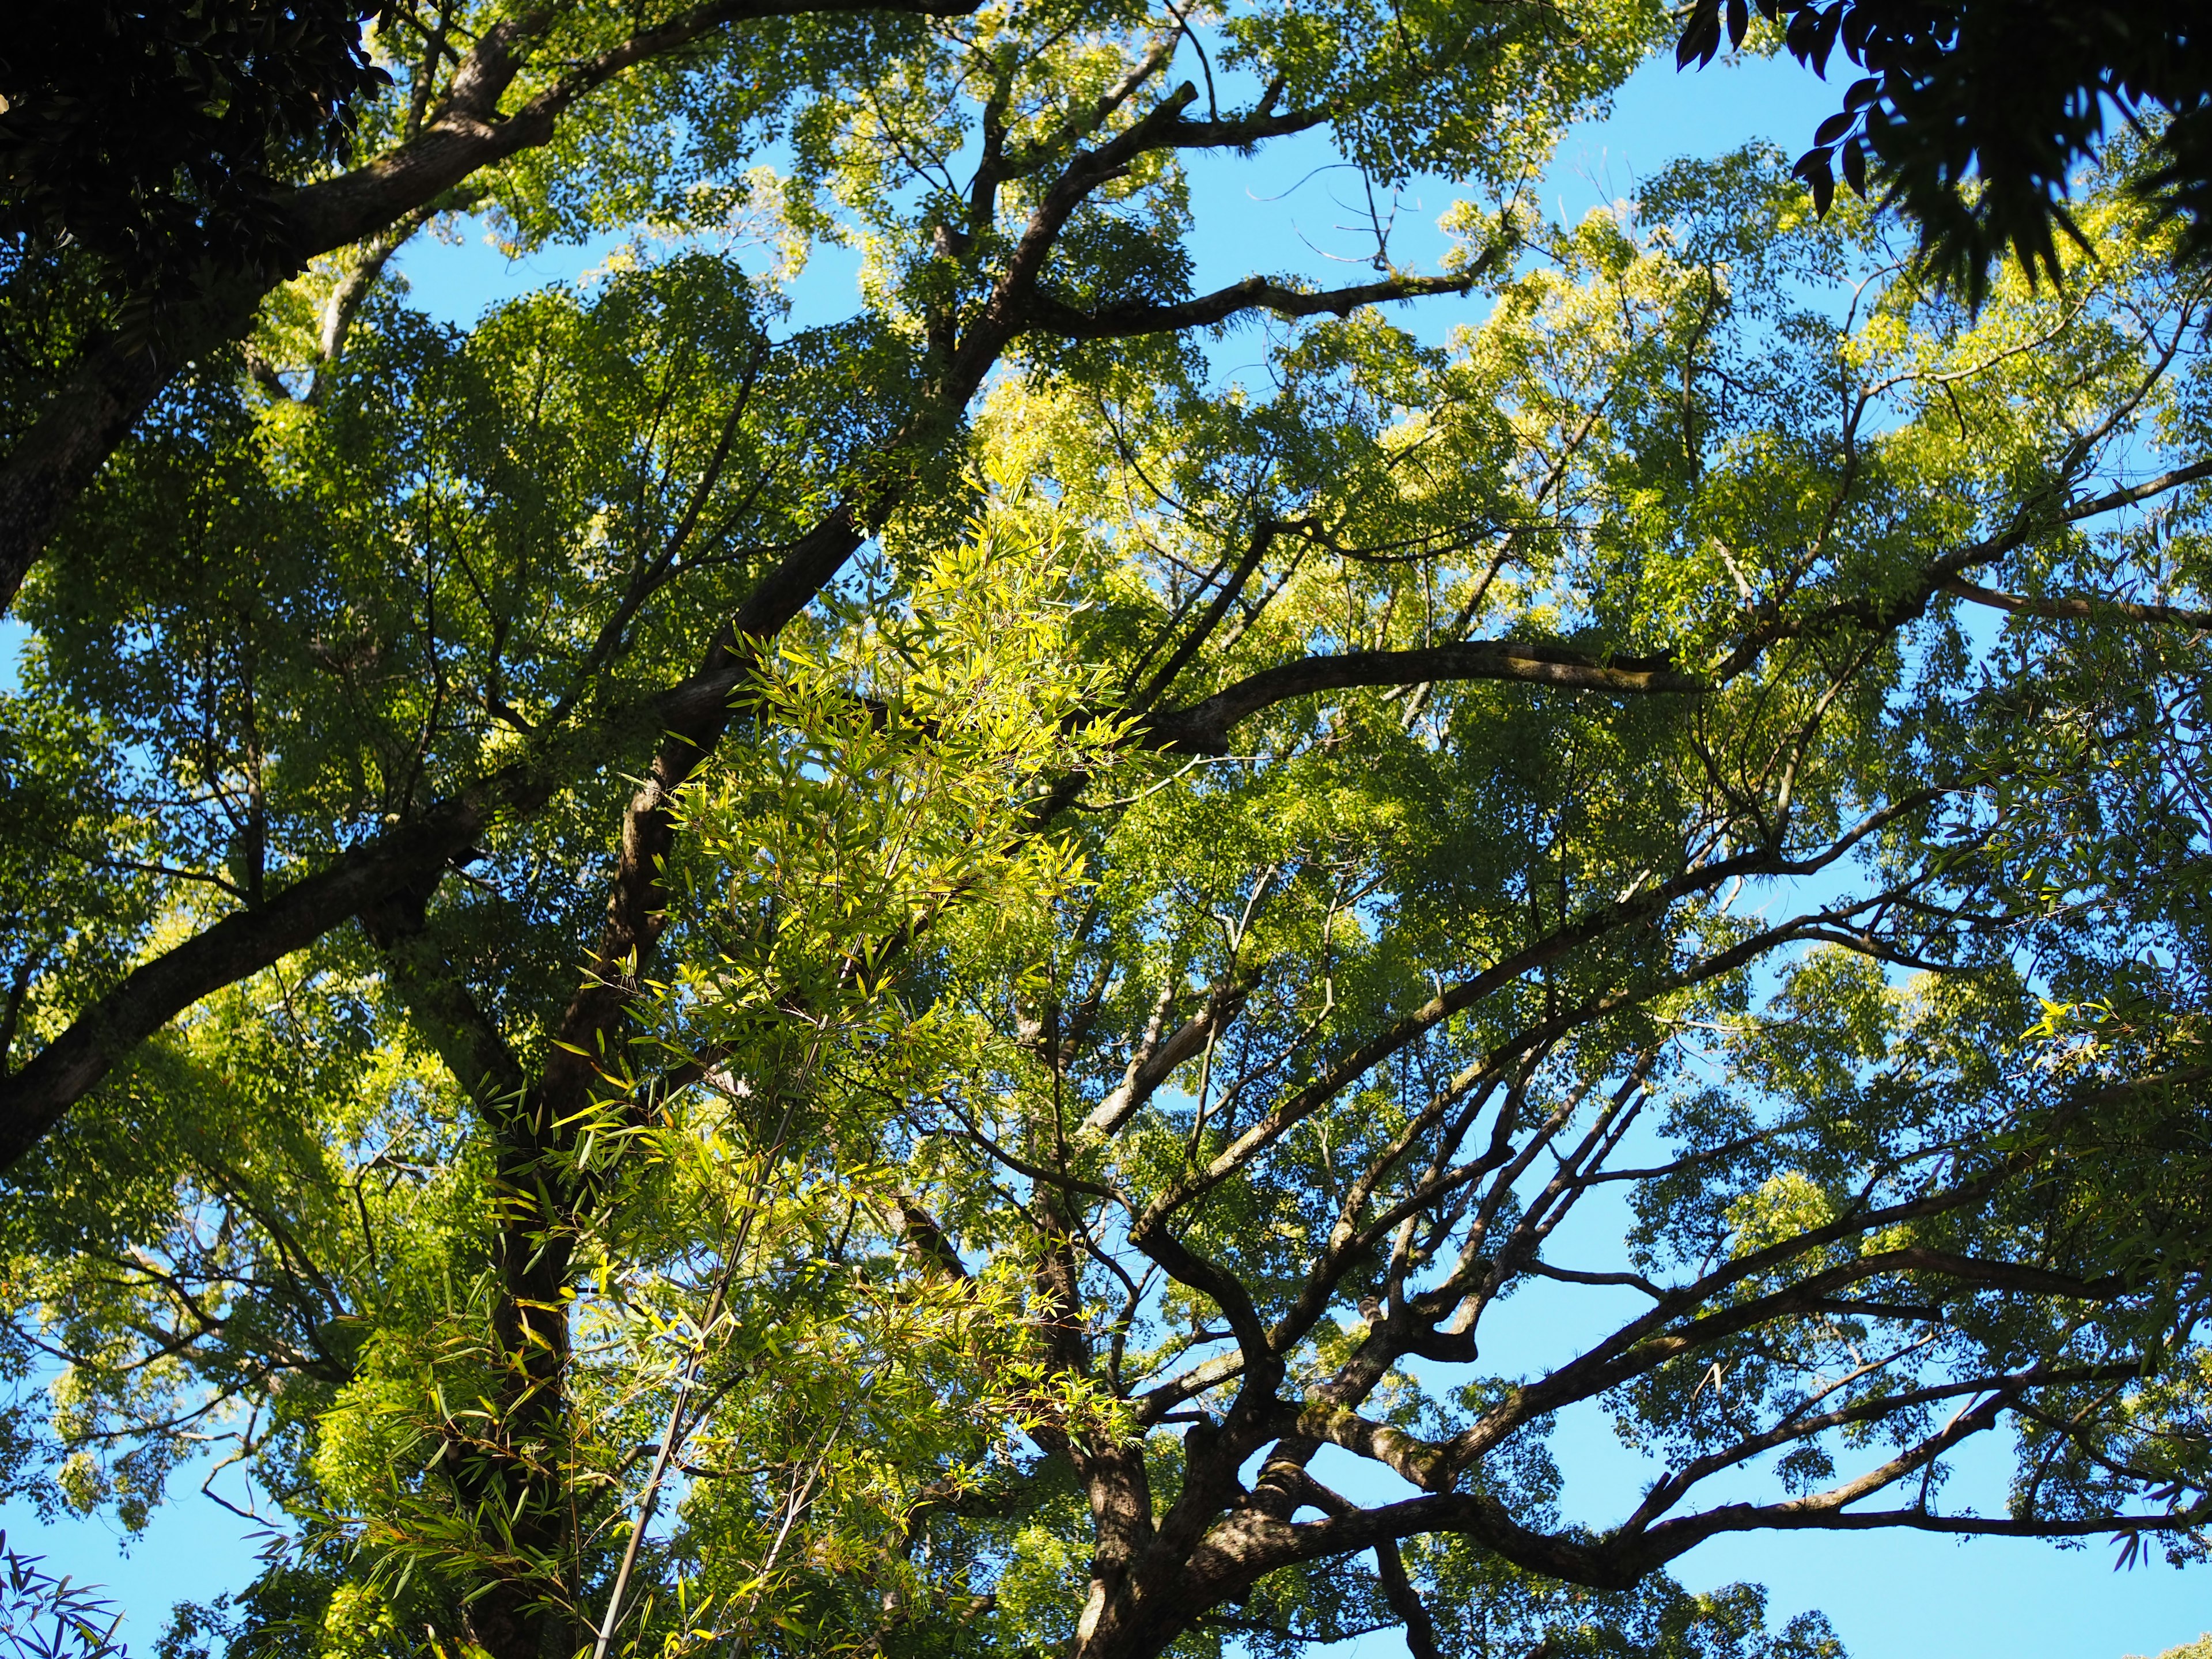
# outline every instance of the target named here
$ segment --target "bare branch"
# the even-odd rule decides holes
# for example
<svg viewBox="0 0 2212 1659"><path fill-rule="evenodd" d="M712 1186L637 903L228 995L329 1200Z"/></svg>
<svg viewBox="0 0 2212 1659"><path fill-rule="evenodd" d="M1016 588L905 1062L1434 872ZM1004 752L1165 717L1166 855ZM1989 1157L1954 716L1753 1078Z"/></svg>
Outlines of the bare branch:
<svg viewBox="0 0 2212 1659"><path fill-rule="evenodd" d="M1320 290L1286 287L1255 275L1231 286L1191 300L1167 305L1126 305L1086 313L1042 295L1031 300L1025 310L1027 325L1063 337L1090 340L1130 338L1217 325L1247 312L1263 310L1292 319L1325 314L1342 317L1367 306L1441 295L1467 295L1483 273L1477 270L1459 276L1395 276L1375 283Z"/></svg>
<svg viewBox="0 0 2212 1659"><path fill-rule="evenodd" d="M1226 731L1236 723L1274 703L1329 690L1480 679L1500 680L1630 696L1703 694L1712 689L1709 679L1674 670L1669 658L1598 657L1565 647L1502 641L1470 641L1413 650L1343 653L1313 657L1253 675L1188 708L1153 715L1144 721L1139 737L1146 745L1169 752L1218 755L1226 752Z"/></svg>
<svg viewBox="0 0 2212 1659"><path fill-rule="evenodd" d="M2055 620L2116 621L2171 625L2201 630L2212 630L2212 611L2163 605L2147 605L2099 597L2033 597L2010 594L1979 586L1960 577L1953 577L1942 583L1942 592L2009 613Z"/></svg>

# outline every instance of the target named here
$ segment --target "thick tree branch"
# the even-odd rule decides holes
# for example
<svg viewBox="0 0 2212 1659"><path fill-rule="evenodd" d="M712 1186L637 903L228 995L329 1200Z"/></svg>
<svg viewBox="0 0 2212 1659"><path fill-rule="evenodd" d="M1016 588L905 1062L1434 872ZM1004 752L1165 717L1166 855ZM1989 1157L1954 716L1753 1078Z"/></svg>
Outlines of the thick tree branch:
<svg viewBox="0 0 2212 1659"><path fill-rule="evenodd" d="M41 409L39 417L0 463L0 612L8 608L64 515L185 359L149 342L111 339L88 350ZM200 342L217 342L242 334L264 290L259 284L233 283L202 303L211 317L192 333Z"/></svg>
<svg viewBox="0 0 2212 1659"><path fill-rule="evenodd" d="M1677 672L1667 658L1599 657L1564 647L1505 641L1473 641L1413 650L1355 653L1312 657L1253 675L1187 708L1152 715L1140 726L1139 741L1167 752L1218 755L1225 752L1229 727L1274 703L1329 690L1480 679L1502 680L1620 695L1701 695L1712 688L1704 677Z"/></svg>
<svg viewBox="0 0 2212 1659"><path fill-rule="evenodd" d="M1117 306L1085 313L1042 294L1030 300L1025 319L1030 326L1062 337L1089 340L1129 338L1215 325L1249 311L1265 310L1291 319L1324 314L1343 317L1364 307L1431 295L1468 294L1481 273L1474 271L1460 276L1397 276L1375 283L1320 290L1290 288L1255 275L1209 294L1173 304Z"/></svg>
<svg viewBox="0 0 2212 1659"><path fill-rule="evenodd" d="M456 71L447 97L431 113L416 137L350 173L302 188L288 203L306 257L360 240L412 208L430 201L473 173L552 140L558 121L582 100L640 64L677 55L733 25L794 16L891 13L939 17L966 15L976 9L975 0L720 0L691 8L570 66L557 81L514 111L502 112L498 106L554 21L556 8L548 6L493 26Z"/></svg>
<svg viewBox="0 0 2212 1659"><path fill-rule="evenodd" d="M296 882L259 907L236 911L133 970L0 1085L0 1169L15 1164L131 1049L194 1002L300 950L398 889L434 873L474 843L495 815L534 803L550 789L533 775L506 777L459 795L344 855L329 868Z"/></svg>
<svg viewBox="0 0 2212 1659"><path fill-rule="evenodd" d="M717 746L732 716L732 694L750 671L755 643L771 639L806 606L864 542L854 510L842 507L790 549L755 587L728 627L714 641L682 701L663 700L665 740L624 813L619 855L593 963L561 1019L540 1085L552 1121L572 1116L586 1105L601 1073L597 1059L619 1041L638 974L666 927L667 894L662 879L664 863L674 844L674 797Z"/></svg>
<svg viewBox="0 0 2212 1659"><path fill-rule="evenodd" d="M176 1015L217 989L260 971L391 896L431 878L478 842L489 825L534 813L571 779L597 769L642 732L696 726L702 720L726 719L727 706L749 671L750 659L724 652L688 679L605 718L545 738L531 755L428 807L418 817L380 833L253 908L237 910L134 969L0 1085L0 1169L15 1163L120 1059ZM843 533L836 516L799 545L744 614L769 620L792 602L802 570L826 560Z"/></svg>
<svg viewBox="0 0 2212 1659"><path fill-rule="evenodd" d="M1993 1426L2012 1396L2002 1389L1896 1457L1843 1485L1812 1497L1775 1504L1738 1504L1662 1524L1643 1534L1557 1536L1521 1526L1487 1494L1442 1492L1296 1525L1250 1508L1233 1515L1213 1530L1192 1558L1182 1589L1189 1607L1233 1595L1267 1572L1295 1562L1349 1555L1424 1534L1454 1533L1469 1537L1510 1562L1544 1576L1601 1589L1624 1589L1717 1533L1766 1528L1854 1530L1897 1527L1961 1535L2046 1536L2190 1530L2212 1518L2212 1501L2164 1515L2112 1514L2072 1520L1939 1516L1922 1509L1851 1511L1844 1506L1909 1477L1963 1441Z"/></svg>
<svg viewBox="0 0 2212 1659"><path fill-rule="evenodd" d="M426 204L399 216L392 223L366 240L357 259L348 268L326 301L318 341L319 361L314 367L307 401L319 404L325 400L338 374L340 360L355 319L393 254L434 216L439 210L435 204Z"/></svg>
<svg viewBox="0 0 2212 1659"><path fill-rule="evenodd" d="M1131 1059L1122 1080L1085 1118L1079 1133L1086 1141L1110 1138L1146 1102L1177 1066L1198 1054L1210 1036L1216 1036L1241 1009L1250 990L1248 986L1231 984L1214 987L1203 1007L1163 1039L1158 1029L1159 1018L1164 1015L1165 1004Z"/></svg>
<svg viewBox="0 0 2212 1659"><path fill-rule="evenodd" d="M2212 631L2212 611L2163 605L2148 605L2096 597L2030 597L2003 592L1977 585L1961 577L1952 577L1940 585L1942 592L2005 612L2054 620L2118 621L2170 625Z"/></svg>
<svg viewBox="0 0 2212 1659"><path fill-rule="evenodd" d="M1286 1522L1254 1510L1243 1510L1217 1527L1194 1553L1188 1571L1192 1607L1231 1596L1268 1572L1298 1561L1322 1559L1374 1550L1378 1545L1432 1532L1466 1534L1512 1564L1555 1579L1608 1589L1628 1589L1647 1568L1626 1563L1593 1542L1541 1533L1517 1523L1496 1498L1483 1493L1432 1493L1401 1502L1304 1523Z"/></svg>
<svg viewBox="0 0 2212 1659"><path fill-rule="evenodd" d="M1077 154L1042 197L1010 253L992 289L945 366L941 390L946 402L964 405L1012 341L1026 328L1037 284L1058 238L1070 216L1094 191L1121 173L1136 157L1155 147L1198 94L1187 81L1122 132L1095 148Z"/></svg>

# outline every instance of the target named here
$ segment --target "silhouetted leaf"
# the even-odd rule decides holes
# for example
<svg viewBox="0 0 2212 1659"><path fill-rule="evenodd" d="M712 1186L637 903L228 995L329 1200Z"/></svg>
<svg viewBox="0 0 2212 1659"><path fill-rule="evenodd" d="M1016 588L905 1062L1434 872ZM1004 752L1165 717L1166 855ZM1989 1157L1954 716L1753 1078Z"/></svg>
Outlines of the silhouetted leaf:
<svg viewBox="0 0 2212 1659"><path fill-rule="evenodd" d="M1867 192L1866 185L1867 175L1863 139L1855 136L1843 146L1840 154L1840 162L1844 178L1856 196L1863 199Z"/></svg>

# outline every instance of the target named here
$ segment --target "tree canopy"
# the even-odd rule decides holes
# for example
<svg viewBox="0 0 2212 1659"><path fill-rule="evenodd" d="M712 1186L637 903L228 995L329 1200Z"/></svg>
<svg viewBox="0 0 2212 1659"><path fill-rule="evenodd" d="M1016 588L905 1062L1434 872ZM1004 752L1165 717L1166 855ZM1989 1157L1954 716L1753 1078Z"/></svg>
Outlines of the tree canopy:
<svg viewBox="0 0 2212 1659"><path fill-rule="evenodd" d="M2001 271L1978 308L1914 276L1909 238L1850 201L1816 216L1782 156L1758 150L1675 167L1578 224L1551 224L1528 198L1556 137L1676 29L1642 0L1389 7L1301 1L1200 15L1129 7L403 10L373 37L394 92L362 112L362 164L299 185L289 211L324 238L303 274L231 286L189 356L149 354L16 602L29 637L0 726L0 1158L10 1490L135 1527L216 1449L218 1491L289 1540L240 1597L181 1610L166 1650L240 1655L1271 1654L1395 1627L1414 1654L1833 1657L1821 1619L1770 1620L1756 1586L1692 1594L1670 1570L1705 1540L1759 1528L2095 1539L2195 1560L2212 1521L2206 984L2207 291L2120 169L2075 210L2100 250L2057 289ZM1371 281L1195 283L1189 168L1314 134L1382 192L1418 173L1460 181L1439 269L1394 265L1378 210ZM17 460L125 384L69 252L20 247L3 287ZM530 294L457 328L410 308L392 250L463 209L519 241L638 231L593 285ZM1650 1476L1611 1513L1572 1510L1548 1443L1566 1412L1607 1416ZM827 244L862 253L858 308L836 325L789 325L789 274ZM1962 1451L1995 1443L2015 1471L2001 1503L1946 1486ZM1401 304L1455 307L1447 342L1409 331Z"/></svg>

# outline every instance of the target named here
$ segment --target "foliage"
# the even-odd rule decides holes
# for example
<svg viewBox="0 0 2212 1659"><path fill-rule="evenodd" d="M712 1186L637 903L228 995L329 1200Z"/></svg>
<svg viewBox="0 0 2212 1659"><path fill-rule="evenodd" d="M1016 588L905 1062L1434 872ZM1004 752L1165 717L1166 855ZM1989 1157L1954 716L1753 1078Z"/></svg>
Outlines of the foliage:
<svg viewBox="0 0 2212 1659"><path fill-rule="evenodd" d="M1838 173L1863 198L1872 170L1892 201L1920 227L1922 250L1934 271L1978 303L1986 293L1991 265L2008 250L2029 276L2061 276L2060 232L2086 252L2091 246L2066 207L2075 172L2106 147L2108 111L2157 136L2142 166L2141 191L2164 212L2184 216L2184 248L2200 262L2212 242L2205 212L2212 204L2212 60L2203 15L2196 7L2138 1L2091 8L2046 3L1926 3L1924 0L1758 0L1761 16L1784 27L1784 42L1794 58L1825 77L1836 46L1866 73L1845 91L1843 110L1825 120L1796 167L1824 214L1832 198ZM1699 0L1678 43L1678 64L1711 63L1724 37L1721 0ZM1741 46L1750 27L1747 0L1729 0L1726 38Z"/></svg>
<svg viewBox="0 0 2212 1659"><path fill-rule="evenodd" d="M4 1534L0 1534L0 1641L5 1641L11 1659L112 1659L125 1650L113 1640L123 1614L95 1593L96 1587L81 1586L43 1569L43 1557L26 1555L9 1547Z"/></svg>
<svg viewBox="0 0 2212 1659"><path fill-rule="evenodd" d="M1978 309L1917 282L1889 230L1852 202L1816 216L1774 155L1684 164L1573 226L1542 222L1521 188L1557 136L1666 31L1655 8L1591 5L785 15L715 33L695 14L437 12L378 37L416 106L363 120L389 172L495 66L515 124L609 52L631 54L469 186L515 240L652 226L587 286L522 295L461 329L413 311L373 236L268 295L246 341L173 378L31 574L0 786L9 1010L0 1034L0 1264L10 1487L137 1527L186 1468L283 1536L254 1586L179 1618L173 1654L982 1653L1218 1659L1398 1626L1413 1650L1833 1658L1819 1618L1771 1625L1757 1587L1685 1588L1698 1543L1750 1528L2037 1536L2201 1556L2212 1498L2205 1392L2206 1170L2206 293L2123 179L2084 193L2077 216L2100 251L2062 295L2006 270ZM1444 269L1397 270L1378 207L1374 280L1330 290L1267 274L1198 291L1191 167L1305 133L1327 139L1382 192L1417 167L1464 178ZM1547 1449L1565 1415L1612 1425L1650 1477L1612 1511L1571 1508ZM794 330L784 285L804 249L842 241L863 256L859 314ZM1381 305L1474 297L1439 345ZM2011 1449L2008 1492L1951 1476L1962 1447ZM776 268L714 238L741 210L774 245Z"/></svg>
<svg viewBox="0 0 2212 1659"><path fill-rule="evenodd" d="M291 252L273 178L343 154L356 102L390 83L369 61L361 21L379 9L335 0L208 0L185 8L34 0L15 11L0 64L0 235L78 242L106 262L125 285L183 296L220 249L288 271Z"/></svg>

